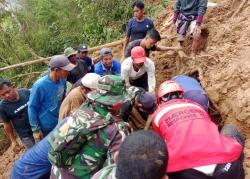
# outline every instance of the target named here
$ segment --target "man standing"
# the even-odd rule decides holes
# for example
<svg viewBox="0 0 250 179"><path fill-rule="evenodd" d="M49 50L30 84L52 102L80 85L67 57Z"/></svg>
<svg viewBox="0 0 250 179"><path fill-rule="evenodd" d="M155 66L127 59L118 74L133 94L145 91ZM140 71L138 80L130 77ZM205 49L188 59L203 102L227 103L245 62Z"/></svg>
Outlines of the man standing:
<svg viewBox="0 0 250 179"><path fill-rule="evenodd" d="M76 56L77 52L71 47L69 47L65 49L64 53L65 55L74 66L75 64L75 68L69 72L69 74L67 78L67 82L68 81L72 84L74 84L78 80L84 76L88 71L88 66L87 66L85 61L81 60L77 60Z"/></svg>
<svg viewBox="0 0 250 179"><path fill-rule="evenodd" d="M133 86L140 87L154 94L156 82L155 77L155 67L154 62L150 59L146 57L146 55L145 51L142 47L138 46L132 49L131 53L131 57L129 57L123 61L121 69L121 77L125 80L127 88L129 86Z"/></svg>
<svg viewBox="0 0 250 179"><path fill-rule="evenodd" d="M123 50L124 52L126 48L128 43L135 40L139 39L143 39L145 37L148 30L154 28L154 26L153 21L149 18L145 16L144 6L145 8L144 2L137 0L132 5L134 17L128 22L126 29L126 35L124 45L124 50Z"/></svg>
<svg viewBox="0 0 250 179"><path fill-rule="evenodd" d="M207 7L207 0L191 0L193 1L187 0L176 0L176 5L173 18L173 23L177 25L178 42L179 41L180 42L181 46L185 39L185 34L190 33L194 37L192 46L192 50L193 54L198 52L200 47L201 27L200 27L203 20L203 16L205 15Z"/></svg>
<svg viewBox="0 0 250 179"><path fill-rule="evenodd" d="M78 54L79 52L78 60L84 61L88 67L88 72L94 72L94 65L92 60L88 55L88 49L87 44L80 44L78 48Z"/></svg>
<svg viewBox="0 0 250 179"><path fill-rule="evenodd" d="M59 109L62 102L65 96L66 90L66 79L68 75L69 71L71 71L75 66L69 62L69 60L63 55L57 55L52 57L49 64L50 70L49 74L41 78L34 83L32 89L29 101L28 111L29 115L30 124L34 133L35 140L38 140L47 135L56 125L58 121Z"/></svg>
<svg viewBox="0 0 250 179"><path fill-rule="evenodd" d="M100 52L101 59L95 66L95 73L96 73L102 76L107 75L120 75L121 71L121 66L120 61L114 58L113 57L111 50L108 48L102 48Z"/></svg>
<svg viewBox="0 0 250 179"><path fill-rule="evenodd" d="M13 126L16 131L26 149L27 149L33 146L35 142L34 140L32 131L29 122L28 114L27 109L30 92L28 89L16 89L14 85L12 85L10 81L2 79L0 79L0 99L2 99L0 103L0 118L4 123L4 128L8 137L10 140L13 147L16 145L16 140L14 136L13 128Z"/></svg>

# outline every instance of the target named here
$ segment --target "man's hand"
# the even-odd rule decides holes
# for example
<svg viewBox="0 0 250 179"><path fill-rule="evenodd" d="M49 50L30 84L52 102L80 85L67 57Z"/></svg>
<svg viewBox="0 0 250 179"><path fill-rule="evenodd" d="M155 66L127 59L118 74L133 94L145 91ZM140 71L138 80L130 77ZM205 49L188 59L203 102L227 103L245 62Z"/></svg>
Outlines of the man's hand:
<svg viewBox="0 0 250 179"><path fill-rule="evenodd" d="M194 30L193 34L194 38L200 37L201 33L201 27L198 25L197 24L194 28Z"/></svg>
<svg viewBox="0 0 250 179"><path fill-rule="evenodd" d="M194 29L193 36L192 51L193 54L196 54L200 52L201 44L201 27L198 25L196 25Z"/></svg>
<svg viewBox="0 0 250 179"><path fill-rule="evenodd" d="M40 141L43 137L43 133L39 130L40 131L33 132L33 136L35 140L36 143Z"/></svg>

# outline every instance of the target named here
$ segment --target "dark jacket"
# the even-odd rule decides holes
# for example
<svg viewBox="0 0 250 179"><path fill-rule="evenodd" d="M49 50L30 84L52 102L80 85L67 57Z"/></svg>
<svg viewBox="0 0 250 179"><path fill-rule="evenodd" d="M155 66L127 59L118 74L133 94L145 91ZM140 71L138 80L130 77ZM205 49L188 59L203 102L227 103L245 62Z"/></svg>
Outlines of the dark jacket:
<svg viewBox="0 0 250 179"><path fill-rule="evenodd" d="M175 12L177 13L181 13L186 16L192 15L195 16L204 16L205 12L206 14L207 4L208 0L176 0L176 5Z"/></svg>

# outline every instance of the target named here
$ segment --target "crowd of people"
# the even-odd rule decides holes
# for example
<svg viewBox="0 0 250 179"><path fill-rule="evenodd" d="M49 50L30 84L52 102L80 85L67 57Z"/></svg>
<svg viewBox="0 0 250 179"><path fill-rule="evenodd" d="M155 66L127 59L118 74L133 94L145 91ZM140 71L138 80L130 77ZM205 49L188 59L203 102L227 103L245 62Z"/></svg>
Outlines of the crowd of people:
<svg viewBox="0 0 250 179"><path fill-rule="evenodd" d="M191 77L181 74L165 81L156 89L155 67L154 61L149 58L150 52L155 50L162 51L169 49L156 43L162 39L150 18L145 15L143 2L136 0L132 6L134 16L127 25L123 52L121 60L114 58L111 49L105 47L100 50L100 60L95 65L88 55L88 44L80 44L77 50L70 47L65 49L64 54L52 56L48 66L49 70L33 84L32 89L17 88L8 79L0 79L0 118L3 122L6 133L13 147L18 145L14 130L26 149L25 153L15 162L11 172L10 179L71 179L75 178L110 179L168 179L205 179L209 178L218 179L244 179L243 158L244 138L240 132L234 125L226 124L220 132L208 113L209 105L208 96L198 81ZM181 45L187 33L191 33L194 37L193 49L196 49L200 36L200 26L206 10L207 0L195 0L191 1L177 0L172 23L176 24L179 41ZM67 82L73 86L67 91Z"/></svg>

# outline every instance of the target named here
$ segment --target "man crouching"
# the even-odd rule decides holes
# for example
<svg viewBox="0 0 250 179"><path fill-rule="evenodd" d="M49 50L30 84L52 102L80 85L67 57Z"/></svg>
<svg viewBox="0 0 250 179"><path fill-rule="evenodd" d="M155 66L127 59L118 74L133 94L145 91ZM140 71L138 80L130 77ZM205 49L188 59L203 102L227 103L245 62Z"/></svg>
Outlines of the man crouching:
<svg viewBox="0 0 250 179"><path fill-rule="evenodd" d="M122 121L121 109L124 104L130 101L129 95L125 92L125 83L119 76L110 75L99 78L98 90L87 94L87 102L85 103L69 117L67 121L54 131L48 140L51 146L49 153L49 159L53 165L51 173L51 178L71 179L72 178L89 178L97 171L104 167L104 163L109 164L113 163L113 156L116 151L123 140L128 133L126 123Z"/></svg>

